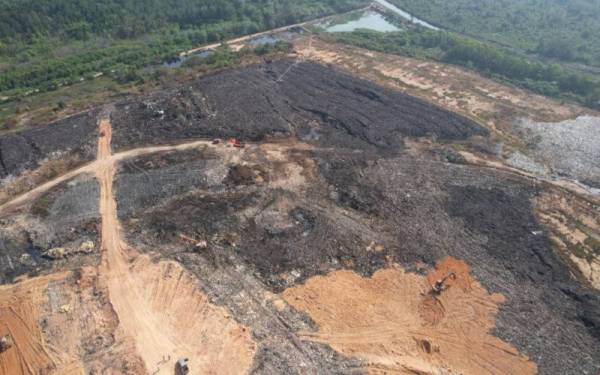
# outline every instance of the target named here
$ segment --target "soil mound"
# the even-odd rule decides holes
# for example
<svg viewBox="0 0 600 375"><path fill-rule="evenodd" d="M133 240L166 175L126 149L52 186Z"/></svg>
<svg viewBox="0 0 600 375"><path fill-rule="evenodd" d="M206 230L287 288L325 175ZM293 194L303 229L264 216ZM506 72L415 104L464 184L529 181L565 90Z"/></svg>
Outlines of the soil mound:
<svg viewBox="0 0 600 375"><path fill-rule="evenodd" d="M537 366L510 345L491 335L499 305L504 299L501 295L488 293L470 274L466 263L448 257L441 260L426 277L406 272L398 266L377 271L368 279L350 271L336 271L325 276L318 276L307 280L305 284L288 289L282 293L283 298L294 307L309 314L319 327L318 333L305 332L300 335L305 339L326 342L345 354L361 358L373 373L377 370L413 374L463 373L468 374L537 374ZM451 271L455 276L439 294L432 292L430 280L435 280Z"/></svg>

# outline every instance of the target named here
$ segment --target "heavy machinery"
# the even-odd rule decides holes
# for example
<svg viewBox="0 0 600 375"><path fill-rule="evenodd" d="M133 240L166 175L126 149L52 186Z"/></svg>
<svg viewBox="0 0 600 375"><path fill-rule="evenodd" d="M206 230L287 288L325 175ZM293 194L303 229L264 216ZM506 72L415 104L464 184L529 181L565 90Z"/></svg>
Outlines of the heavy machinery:
<svg viewBox="0 0 600 375"><path fill-rule="evenodd" d="M228 145L238 148L244 148L245 146L245 144L237 139L235 138L230 138L228 141Z"/></svg>
<svg viewBox="0 0 600 375"><path fill-rule="evenodd" d="M445 283L449 278L451 279L455 279L456 277L455 273L453 272L449 272L449 273L445 275L442 279L438 279L432 286L431 292L432 294L439 295L446 287Z"/></svg>
<svg viewBox="0 0 600 375"><path fill-rule="evenodd" d="M13 342L12 338L9 334L3 335L5 336L0 337L0 353L1 353L9 349L13 346Z"/></svg>
<svg viewBox="0 0 600 375"><path fill-rule="evenodd" d="M177 360L175 367L175 374L178 375L185 375L189 374L189 369L188 358L181 358Z"/></svg>

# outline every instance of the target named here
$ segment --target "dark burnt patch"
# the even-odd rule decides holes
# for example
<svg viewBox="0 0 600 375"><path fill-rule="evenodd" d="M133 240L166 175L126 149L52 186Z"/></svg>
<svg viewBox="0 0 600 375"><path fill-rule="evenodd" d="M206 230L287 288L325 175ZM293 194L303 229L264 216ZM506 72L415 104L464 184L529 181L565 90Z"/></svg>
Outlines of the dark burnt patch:
<svg viewBox="0 0 600 375"><path fill-rule="evenodd" d="M448 212L451 216L461 218L465 223L466 228L487 237L486 249L490 255L498 259L518 276L536 282L564 281L569 279L568 271L553 252L551 245L547 237L541 233L542 229L534 215L530 200L535 191L520 191L515 194L510 194L498 187L482 188L475 186L449 186L448 190L450 197L447 207Z"/></svg>
<svg viewBox="0 0 600 375"><path fill-rule="evenodd" d="M34 276L43 273L62 271L88 265L95 265L99 259L99 239L100 221L98 211L99 189L94 179L84 177L60 184L10 216L0 219L0 284L13 282L16 277L24 275ZM53 253L48 251L55 248L65 249L59 253ZM91 241L91 247L83 243Z"/></svg>
<svg viewBox="0 0 600 375"><path fill-rule="evenodd" d="M417 137L430 136L446 140L463 140L475 135L487 135L488 131L470 120L405 94L382 87L312 62L296 63L292 60L283 60L241 68L207 76L180 90L166 91L134 101L119 104L113 114L114 142L116 150L149 144L170 143L185 139L204 137L237 138L248 141L259 141L274 137L293 136L306 133L307 126L314 130L309 142L323 145L364 149L395 153L401 148L405 136Z"/></svg>
<svg viewBox="0 0 600 375"><path fill-rule="evenodd" d="M495 273L490 265L482 266L479 254L464 254L464 258L473 264L474 269L487 275L481 278L482 283L491 291L502 292L508 300L501 308L494 333L518 347L523 347L528 340L520 334L519 330L527 331L538 330L553 321L553 341L530 343L527 351L541 357L538 363L543 373L555 373L549 369L564 366L571 369L577 366L570 356L557 355L566 363L559 363L555 357L541 359L542 353L555 350L556 346L571 340L580 348L599 341L600 313L600 293L595 290L588 290L579 285L570 275L567 266L560 260L533 214L531 200L537 193L537 188L511 183L505 187L447 186L449 197L446 207L449 215L460 218L464 222L466 231L482 237L482 248L485 252L487 261L494 258ZM600 359L598 350L589 354Z"/></svg>
<svg viewBox="0 0 600 375"><path fill-rule="evenodd" d="M191 150L177 151L168 151L155 153L124 160L119 166L122 173L128 174L164 168L168 166L202 160L218 159L218 157L215 153L208 149L189 149Z"/></svg>
<svg viewBox="0 0 600 375"><path fill-rule="evenodd" d="M97 110L92 110L36 128L27 129L22 131L6 134L0 136L0 179L10 175L16 176L26 170L37 167L43 159L63 158L69 155L76 155L81 162L93 160L96 154L97 130Z"/></svg>

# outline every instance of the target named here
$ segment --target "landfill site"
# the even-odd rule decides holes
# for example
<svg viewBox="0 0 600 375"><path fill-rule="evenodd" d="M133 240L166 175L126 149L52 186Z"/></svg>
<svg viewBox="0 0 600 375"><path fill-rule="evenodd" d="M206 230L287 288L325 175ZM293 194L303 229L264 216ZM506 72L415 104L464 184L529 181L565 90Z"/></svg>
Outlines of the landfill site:
<svg viewBox="0 0 600 375"><path fill-rule="evenodd" d="M539 97L456 68L342 46L304 36L295 41L293 53L207 74L192 81L111 103L55 122L0 136L0 374L425 374L429 375L488 374L600 374L600 170L599 113Z"/></svg>

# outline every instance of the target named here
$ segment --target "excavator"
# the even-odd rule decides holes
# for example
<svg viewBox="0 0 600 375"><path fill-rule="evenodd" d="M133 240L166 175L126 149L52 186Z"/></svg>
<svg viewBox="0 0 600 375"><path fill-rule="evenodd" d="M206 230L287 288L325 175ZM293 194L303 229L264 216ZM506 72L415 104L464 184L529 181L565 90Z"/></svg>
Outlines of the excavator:
<svg viewBox="0 0 600 375"><path fill-rule="evenodd" d="M432 286L431 291L431 293L435 295L439 295L447 287L445 283L448 279L452 279L453 281L456 277L456 274L453 272L449 272L449 273L445 275L442 279L438 279Z"/></svg>

